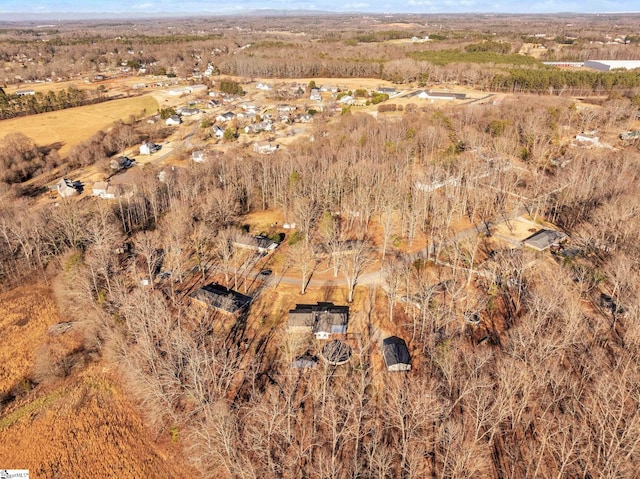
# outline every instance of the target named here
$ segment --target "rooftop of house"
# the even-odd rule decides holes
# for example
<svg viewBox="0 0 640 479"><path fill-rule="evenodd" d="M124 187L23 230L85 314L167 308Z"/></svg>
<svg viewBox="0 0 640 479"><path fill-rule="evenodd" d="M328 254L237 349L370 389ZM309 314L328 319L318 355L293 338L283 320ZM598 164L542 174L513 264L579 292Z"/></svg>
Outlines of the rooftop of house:
<svg viewBox="0 0 640 479"><path fill-rule="evenodd" d="M391 336L383 340L383 345L382 350L385 362L388 368L397 365L410 365L411 361L409 352L406 343L403 339L396 336Z"/></svg>
<svg viewBox="0 0 640 479"><path fill-rule="evenodd" d="M349 306L337 306L332 303L321 302L314 305L308 304L298 304L295 309L289 311L288 320L289 327L310 327L314 333L321 331L332 333L335 326L341 329L348 324L349 314Z"/></svg>
<svg viewBox="0 0 640 479"><path fill-rule="evenodd" d="M563 241L567 238L567 235L558 231L545 229L541 229L527 238L523 240L523 244L536 250L542 251L550 247Z"/></svg>
<svg viewBox="0 0 640 479"><path fill-rule="evenodd" d="M225 312L234 314L251 304L252 298L214 283L211 283L200 288L191 294L190 297L208 306Z"/></svg>

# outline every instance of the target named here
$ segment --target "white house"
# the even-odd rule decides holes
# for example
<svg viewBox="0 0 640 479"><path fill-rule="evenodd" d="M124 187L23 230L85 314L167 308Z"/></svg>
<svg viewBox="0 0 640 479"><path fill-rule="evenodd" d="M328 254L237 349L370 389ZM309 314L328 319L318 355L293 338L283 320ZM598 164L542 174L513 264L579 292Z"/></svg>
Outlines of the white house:
<svg viewBox="0 0 640 479"><path fill-rule="evenodd" d="M92 195L99 197L103 199L115 199L116 195L113 189L109 183L102 181L93 183L92 191Z"/></svg>
<svg viewBox="0 0 640 479"><path fill-rule="evenodd" d="M80 194L79 187L77 183L70 180L66 178L62 178L56 183L55 187L58 193L62 197L68 197Z"/></svg>
<svg viewBox="0 0 640 479"><path fill-rule="evenodd" d="M322 99L321 94L319 89L316 88L311 90L309 99L311 100L309 101L321 101Z"/></svg>
<svg viewBox="0 0 640 479"><path fill-rule="evenodd" d="M173 115L166 119L165 124L168 126L173 126L180 125L182 122L181 117L177 115Z"/></svg>
<svg viewBox="0 0 640 479"><path fill-rule="evenodd" d="M214 125L211 129L211 134L217 138L220 139L224 137L225 129L223 128L219 125Z"/></svg>
<svg viewBox="0 0 640 479"><path fill-rule="evenodd" d="M260 82L256 85L256 89L264 91L268 91L272 90L272 87L264 83Z"/></svg>
<svg viewBox="0 0 640 479"><path fill-rule="evenodd" d="M350 95L346 95L340 98L339 103L347 105L352 105L355 103L355 99L351 96Z"/></svg>
<svg viewBox="0 0 640 479"><path fill-rule="evenodd" d="M140 154L143 155L150 155L154 153L160 149L160 146L155 144L156 143L149 142L145 142L141 144L140 149Z"/></svg>
<svg viewBox="0 0 640 479"><path fill-rule="evenodd" d="M192 116L196 115L200 113L200 110L197 108L180 108L178 111L179 114L183 116Z"/></svg>
<svg viewBox="0 0 640 479"><path fill-rule="evenodd" d="M192 161L196 162L197 163L201 163L205 161L205 152L203 151L193 151L192 154Z"/></svg>
<svg viewBox="0 0 640 479"><path fill-rule="evenodd" d="M219 122L227 122L232 120L235 119L236 115L232 112L227 112L220 115L219 115L214 119Z"/></svg>
<svg viewBox="0 0 640 479"><path fill-rule="evenodd" d="M262 141L254 143L253 148L254 152L261 154L271 154L279 149L279 144L273 144L267 141Z"/></svg>

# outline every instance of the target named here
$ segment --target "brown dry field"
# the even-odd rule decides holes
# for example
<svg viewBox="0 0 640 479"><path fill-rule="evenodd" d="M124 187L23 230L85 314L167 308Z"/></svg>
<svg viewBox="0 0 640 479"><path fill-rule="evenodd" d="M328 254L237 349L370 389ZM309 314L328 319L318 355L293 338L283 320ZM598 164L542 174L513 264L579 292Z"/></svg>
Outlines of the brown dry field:
<svg viewBox="0 0 640 479"><path fill-rule="evenodd" d="M172 443L170 437L152 438L144 426L141 417L113 372L103 364L90 364L85 370L66 379L46 385L42 384L29 391L25 385L23 395L0 406L0 460L2 468L29 469L31 478L96 478L113 477L136 478L169 477L193 477L197 474L184 462L180 442ZM0 351L0 393L2 397L17 383L29 375L32 368L34 352L41 345L61 340L46 335L47 328L61 320L49 289L43 286L30 285L0 294L0 331L3 341Z"/></svg>
<svg viewBox="0 0 640 479"><path fill-rule="evenodd" d="M3 344L0 348L0 395L5 393L30 372L34 352L46 339L46 329L51 325L60 321L57 308L46 287L40 286L19 288L0 294L0 335Z"/></svg>
<svg viewBox="0 0 640 479"><path fill-rule="evenodd" d="M64 156L68 152L70 147L87 139L101 129L108 129L116 120L126 120L132 115L140 115L145 109L148 114L155 113L158 108L158 101L151 95L141 96L104 102L102 103L23 117L4 120L0 121L0 142L8 133L17 131L23 133L38 145L43 146L61 143L60 155Z"/></svg>

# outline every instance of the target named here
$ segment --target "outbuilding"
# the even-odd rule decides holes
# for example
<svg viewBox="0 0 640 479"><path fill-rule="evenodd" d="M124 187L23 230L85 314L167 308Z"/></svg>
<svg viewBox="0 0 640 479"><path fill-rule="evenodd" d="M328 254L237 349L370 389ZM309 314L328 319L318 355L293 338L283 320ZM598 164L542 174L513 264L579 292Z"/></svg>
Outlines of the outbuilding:
<svg viewBox="0 0 640 479"><path fill-rule="evenodd" d="M405 341L403 339L396 336L391 336L383 340L382 352L388 372L411 371L411 361L409 351Z"/></svg>

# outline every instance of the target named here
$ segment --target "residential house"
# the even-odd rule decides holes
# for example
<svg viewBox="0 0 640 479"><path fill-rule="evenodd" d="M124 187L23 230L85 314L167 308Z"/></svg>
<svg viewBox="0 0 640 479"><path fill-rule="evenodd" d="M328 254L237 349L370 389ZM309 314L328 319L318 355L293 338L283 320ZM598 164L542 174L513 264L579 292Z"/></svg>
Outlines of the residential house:
<svg viewBox="0 0 640 479"><path fill-rule="evenodd" d="M212 99L213 100L209 100L206 105L209 108L215 108L219 106L220 104L220 102L216 100Z"/></svg>
<svg viewBox="0 0 640 479"><path fill-rule="evenodd" d="M234 113L229 111L220 115L219 115L214 119L219 122L226 122L231 121L237 117Z"/></svg>
<svg viewBox="0 0 640 479"><path fill-rule="evenodd" d="M391 336L383 340L382 351L384 360L388 371L392 372L407 371L411 371L411 361L409 352L405 340L396 336Z"/></svg>
<svg viewBox="0 0 640 479"><path fill-rule="evenodd" d="M114 199L123 195L122 185L113 185L109 183L104 181L95 182L92 187L92 195L104 199Z"/></svg>
<svg viewBox="0 0 640 479"><path fill-rule="evenodd" d="M390 96L396 95L398 93L396 88L390 87L378 87L376 91L381 94L386 94Z"/></svg>
<svg viewBox="0 0 640 479"><path fill-rule="evenodd" d="M342 335L346 334L348 322L349 310L348 306L337 306L332 303L318 303L315 305L297 304L295 309L289 311L288 316L287 331L291 332L310 333L314 334L317 339L328 339L334 335Z"/></svg>
<svg viewBox="0 0 640 479"><path fill-rule="evenodd" d="M355 103L355 99L351 96L349 95L345 95L338 100L339 103L346 105L352 105Z"/></svg>
<svg viewBox="0 0 640 479"><path fill-rule="evenodd" d="M311 100L309 101L322 101L322 97L319 89L316 88L311 90L309 99Z"/></svg>
<svg viewBox="0 0 640 479"><path fill-rule="evenodd" d="M557 246L563 242L568 238L566 234L558 231L545 229L541 229L521 242L526 246L538 251L543 251L553 246Z"/></svg>
<svg viewBox="0 0 640 479"><path fill-rule="evenodd" d="M217 137L215 138L221 139L224 137L225 129L221 127L222 126L215 124L211 129L211 135Z"/></svg>
<svg viewBox="0 0 640 479"><path fill-rule="evenodd" d="M241 107L245 112L250 113L256 113L257 109L258 111L258 107L256 104L250 103L244 103L240 105L242 106Z"/></svg>
<svg viewBox="0 0 640 479"><path fill-rule="evenodd" d="M181 117L177 115L173 115L166 119L165 124L168 126L176 126L181 124L182 122Z"/></svg>
<svg viewBox="0 0 640 479"><path fill-rule="evenodd" d="M251 249L263 254L267 253L274 250L278 247L278 243L264 236L260 235L256 236L251 236L248 235L240 237L233 242L234 246L246 249Z"/></svg>
<svg viewBox="0 0 640 479"><path fill-rule="evenodd" d="M127 169L135 165L135 161L125 156L121 156L111 160L110 163L110 168L117 171L120 170Z"/></svg>
<svg viewBox="0 0 640 479"><path fill-rule="evenodd" d="M262 131L271 131L272 129L272 123L268 121L263 121L261 122L255 123L248 125L244 128L245 133L254 133L254 134L258 133Z"/></svg>
<svg viewBox="0 0 640 479"><path fill-rule="evenodd" d="M268 91L272 90L272 87L264 83L260 82L256 84L256 89L264 91Z"/></svg>
<svg viewBox="0 0 640 479"><path fill-rule="evenodd" d="M339 90L337 86L333 85L323 85L320 87L320 91L322 92L326 92L337 93Z"/></svg>
<svg viewBox="0 0 640 479"><path fill-rule="evenodd" d="M178 113L183 116L192 116L196 115L200 113L200 111L198 108L194 108L186 107L187 108L182 108L178 109Z"/></svg>
<svg viewBox="0 0 640 479"><path fill-rule="evenodd" d="M267 141L262 141L254 143L253 148L254 152L261 154L271 154L279 149L279 144L273 144Z"/></svg>
<svg viewBox="0 0 640 479"><path fill-rule="evenodd" d="M205 152L200 150L201 151L193 151L192 154L192 161L196 162L197 163L201 163L205 161Z"/></svg>
<svg viewBox="0 0 640 479"><path fill-rule="evenodd" d="M290 113L296 110L296 108L294 105L284 104L281 104L277 105L276 110L280 113Z"/></svg>
<svg viewBox="0 0 640 479"><path fill-rule="evenodd" d="M145 142L141 144L140 149L140 154L143 155L150 155L160 150L161 146L151 142Z"/></svg>
<svg viewBox="0 0 640 479"><path fill-rule="evenodd" d="M81 184L76 181L72 181L66 178L62 178L56 183L55 187L59 195L64 198L77 195L81 192L82 188Z"/></svg>
<svg viewBox="0 0 640 479"><path fill-rule="evenodd" d="M250 305L252 298L214 283L212 283L198 289L189 296L193 301L206 307L230 314L238 314Z"/></svg>

